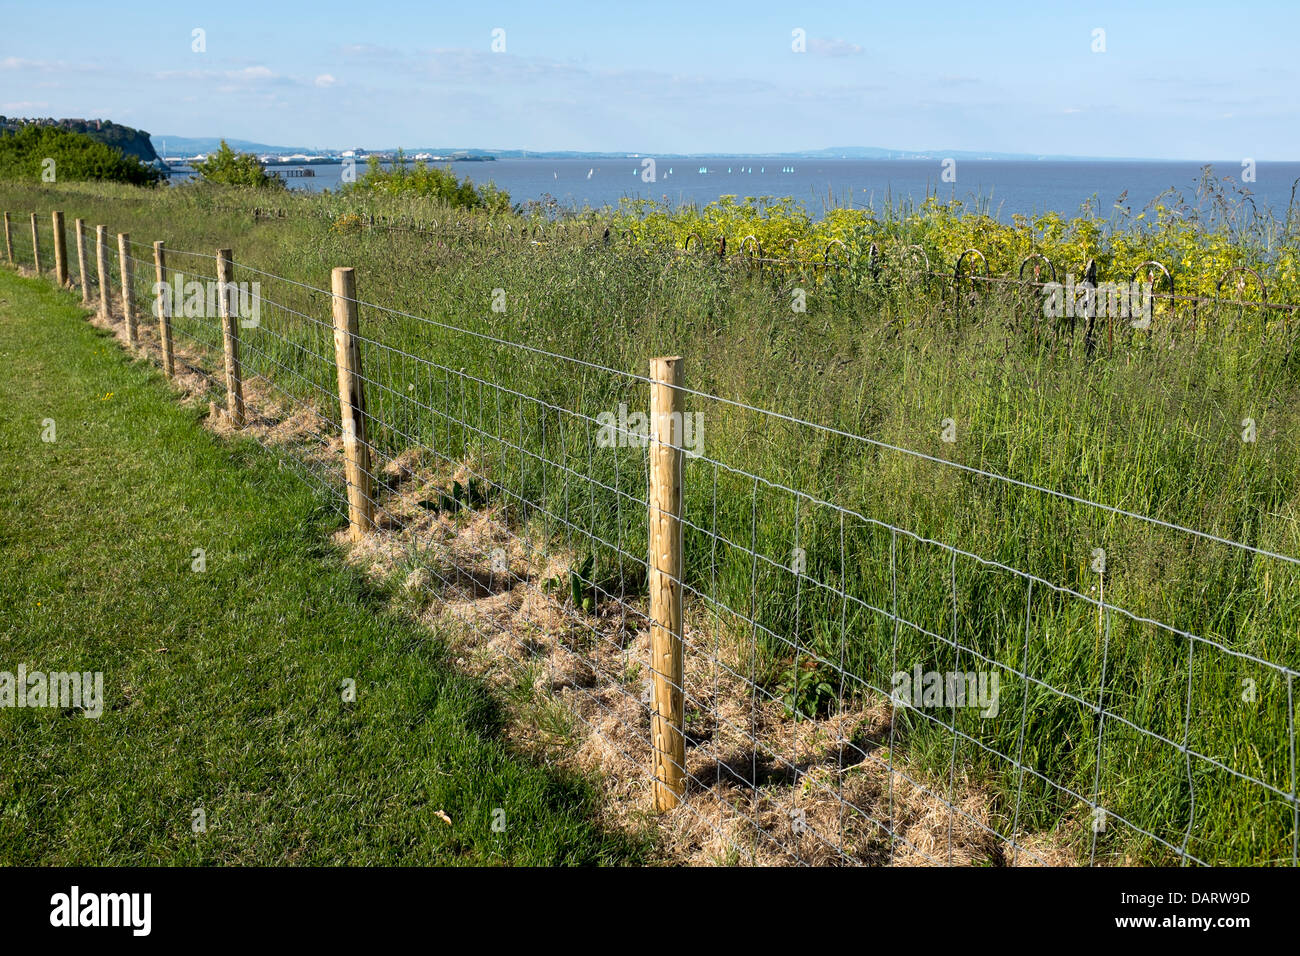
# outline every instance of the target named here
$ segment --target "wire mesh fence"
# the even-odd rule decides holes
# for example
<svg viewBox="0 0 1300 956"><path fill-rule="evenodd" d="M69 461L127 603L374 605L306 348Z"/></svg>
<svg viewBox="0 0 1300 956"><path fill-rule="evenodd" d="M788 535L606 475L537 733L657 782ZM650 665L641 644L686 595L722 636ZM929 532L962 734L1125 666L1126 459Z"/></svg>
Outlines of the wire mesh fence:
<svg viewBox="0 0 1300 956"><path fill-rule="evenodd" d="M681 799L661 824L707 859L777 863L1296 863L1300 818L1296 781L1294 682L1300 565L1292 539L1212 532L703 391L675 384L679 411L663 433L648 410L656 378L381 304L365 280L348 306L360 312L360 330L340 333L337 292L235 262L232 289L222 290L218 255L166 248L164 276L149 242L106 243L102 276L94 227L84 226L90 303L109 291L111 326L135 313L136 349L157 357L164 310L175 338L175 375L225 409L226 426L253 432L316 487L328 505L354 521L359 494L371 518L351 557L432 594L494 659L535 671L581 727L578 748L588 762L645 793L652 777L681 787ZM654 538L653 455L667 445L683 464L677 509L681 622L673 627L683 666L665 669L654 649L653 579L663 571ZM906 519L847 478L841 463L866 459L903 472L951 504L955 527L1005 529L988 551ZM1136 581L1153 566L1145 555L1167 554L1228 582L1229 601L1199 597L1193 582L1174 582L1154 599ZM350 413L341 399L340 342L355 350L362 399ZM680 753L663 772L666 697L679 698ZM233 414L229 342L233 327L243 414ZM360 478L349 476L353 442L364 448ZM15 259L25 266L32 252L15 234Z"/></svg>

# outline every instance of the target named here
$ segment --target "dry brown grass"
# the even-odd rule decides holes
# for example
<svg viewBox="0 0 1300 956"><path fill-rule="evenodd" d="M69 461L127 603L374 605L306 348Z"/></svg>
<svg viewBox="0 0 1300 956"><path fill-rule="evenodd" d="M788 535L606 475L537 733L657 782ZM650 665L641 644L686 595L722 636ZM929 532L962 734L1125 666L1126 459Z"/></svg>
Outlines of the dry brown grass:
<svg viewBox="0 0 1300 956"><path fill-rule="evenodd" d="M462 666L507 692L524 686L523 704L512 707L512 739L544 758L597 776L603 788L606 824L634 832L651 824L650 778L649 639L643 599L608 600L593 615L577 610L563 589L548 589L543 582L565 573L574 557L530 528L513 527L499 505L435 514L421 504L455 481L465 484L478 470L468 463L453 470L427 463L418 452L407 452L381 469L391 485L378 504L377 530L357 545L337 536L351 561L380 577L399 576L426 623L443 634L454 623L454 649ZM943 797L947 782L923 785L924 778L900 753L889 753L891 709L886 701L845 708L824 720L792 719L780 703L754 691L732 639L706 626L687 624L686 688L688 797L680 808L654 821L665 861L708 865L742 861L763 864L1068 864L1070 855L1052 833L1028 835L1017 853L993 832L989 798L978 782L957 778L953 810ZM571 719L560 734L538 712L538 702L558 702ZM709 616L687 608L687 620L710 624Z"/></svg>

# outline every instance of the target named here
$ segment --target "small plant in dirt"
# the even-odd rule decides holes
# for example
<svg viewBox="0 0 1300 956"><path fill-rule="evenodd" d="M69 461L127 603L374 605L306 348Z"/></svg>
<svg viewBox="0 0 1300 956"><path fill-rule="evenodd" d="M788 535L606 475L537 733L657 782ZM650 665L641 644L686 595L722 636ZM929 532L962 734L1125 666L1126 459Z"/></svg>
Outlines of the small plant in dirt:
<svg viewBox="0 0 1300 956"><path fill-rule="evenodd" d="M566 574L553 575L542 582L542 587L545 592L558 594L567 585L574 607L580 609L585 613L591 613L595 607L594 587L589 584L593 579L595 554L588 554L584 559L569 568Z"/></svg>
<svg viewBox="0 0 1300 956"><path fill-rule="evenodd" d="M437 491L436 497L427 497L417 502L422 508L440 513L455 513L462 509L479 507L487 502L487 497L482 488L481 483L471 479L463 484L458 481L453 481L451 487L445 491Z"/></svg>
<svg viewBox="0 0 1300 956"><path fill-rule="evenodd" d="M591 581L594 567L594 554L589 554L577 568L569 570L569 583L574 606L580 608L588 614L594 607L594 588L587 583Z"/></svg>
<svg viewBox="0 0 1300 956"><path fill-rule="evenodd" d="M830 706L837 696L829 670L815 660L809 658L792 664L781 673L780 688L787 715L817 718L829 712Z"/></svg>

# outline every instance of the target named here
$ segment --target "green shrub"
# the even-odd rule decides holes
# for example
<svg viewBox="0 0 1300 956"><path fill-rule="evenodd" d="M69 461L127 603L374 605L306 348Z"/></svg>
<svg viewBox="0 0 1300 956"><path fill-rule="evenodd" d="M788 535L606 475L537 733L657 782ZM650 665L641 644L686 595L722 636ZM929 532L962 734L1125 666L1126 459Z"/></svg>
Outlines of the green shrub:
<svg viewBox="0 0 1300 956"><path fill-rule="evenodd" d="M153 185L163 177L160 171L117 149L100 142L85 134L52 126L29 124L13 133L0 132L0 179L38 182L45 181L70 181L103 180L139 185Z"/></svg>
<svg viewBox="0 0 1300 956"><path fill-rule="evenodd" d="M206 181L224 185L279 189L286 188L283 180L267 173L256 156L250 153L237 153L222 139L219 150L205 159L194 163L193 167Z"/></svg>
<svg viewBox="0 0 1300 956"><path fill-rule="evenodd" d="M399 150L392 168L385 170L376 158L371 157L365 175L350 188L354 191L379 193L389 195L416 195L434 199L454 208L469 208L484 209L490 212L508 212L510 208L509 195L491 183L476 188L469 177L459 181L449 167L437 168L420 161L412 167L407 167L403 152Z"/></svg>

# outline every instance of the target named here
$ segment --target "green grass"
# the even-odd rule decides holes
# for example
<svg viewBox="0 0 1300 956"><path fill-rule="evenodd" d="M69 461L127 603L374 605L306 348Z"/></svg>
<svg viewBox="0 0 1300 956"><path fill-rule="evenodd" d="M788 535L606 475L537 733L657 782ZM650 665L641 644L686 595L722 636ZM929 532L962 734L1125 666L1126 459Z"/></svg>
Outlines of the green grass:
<svg viewBox="0 0 1300 956"><path fill-rule="evenodd" d="M340 519L274 458L249 441L225 442L202 429L198 411L181 407L154 369L127 359L112 339L90 327L71 296L0 269L0 465L6 477L0 520L0 670L103 671L106 709L97 720L52 709L0 709L0 864L591 864L635 861L642 848L596 828L591 785L533 764L509 748L497 703L483 686L453 669L436 635L384 609L386 601L325 542ZM191 570L195 548L206 550L206 572ZM43 420L56 422L56 442L41 441ZM206 812L206 833L191 829L196 807ZM343 702L343 680L355 680L356 702ZM505 810L505 832L492 831L495 808Z"/></svg>
<svg viewBox="0 0 1300 956"><path fill-rule="evenodd" d="M1227 306L1158 311L1151 334L1117 328L1086 350L1081 330L1044 324L1039 302L999 286L971 300L891 266L820 275L728 269L709 256L669 256L590 235L581 221L550 230L540 246L518 240L522 220L480 218L423 204L293 194L275 201L293 215L269 220L250 214L265 198L236 192L0 185L0 206L16 212L15 247L30 262L25 212L56 209L183 250L234 249L237 280L263 281L263 328L244 337L246 366L334 418L328 296L249 272L244 265L327 289L332 265L356 266L359 297L445 325L362 307L367 397L381 459L418 444L455 463L471 460L519 520L572 549L615 594L644 595L644 451L595 448L588 416L648 402L642 383L475 338L470 330L644 376L650 356L684 354L689 387L1285 554L1300 555L1300 389L1295 320ZM759 687L777 697L793 662L816 655L844 670L847 697L888 689L893 669L973 669L971 649L1002 665L1002 708L996 720L957 715L968 741L912 713L899 715L896 743L943 794L951 761L990 792L998 831L1053 828L1087 860L1093 853L1089 803L1095 800L1136 827L1113 820L1095 844L1099 861L1177 862L1176 847L1208 862L1290 863L1293 849L1293 689L1275 668L1300 666L1300 577L1296 567L693 395L686 406L704 413L705 456L685 467L686 512L702 530L686 531L686 585L719 601L721 638L738 644ZM1191 644L1176 632L1113 614L1108 643L1094 607L987 564L891 533L879 521L1089 596L1101 583L1089 564L1096 547L1107 551L1106 600L1214 643ZM433 233L329 225L352 204L358 213L399 211ZM218 345L211 319L177 320L178 339ZM708 624L714 612L692 593L687 623ZM807 577L786 572L794 545L807 549ZM212 264L174 255L169 264L194 275ZM790 491L754 483L753 475L817 498L798 507ZM792 288L807 290L807 313L790 311ZM151 279L143 268L135 281L144 313ZM1255 419L1259 440L1241 441L1244 418ZM956 420L956 443L941 440L946 418ZM1101 699L1112 716L1103 728L1092 708ZM846 604L813 581L870 605ZM505 290L505 311L492 310L494 289ZM1182 753L1182 745L1228 768ZM908 624L895 631L889 607Z"/></svg>

